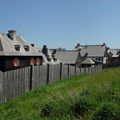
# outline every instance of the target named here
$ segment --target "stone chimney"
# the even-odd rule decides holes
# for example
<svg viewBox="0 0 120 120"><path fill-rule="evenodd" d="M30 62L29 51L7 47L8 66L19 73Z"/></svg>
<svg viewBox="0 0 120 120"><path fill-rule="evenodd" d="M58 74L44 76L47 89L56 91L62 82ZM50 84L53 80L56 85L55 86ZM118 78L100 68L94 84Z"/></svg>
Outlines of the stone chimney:
<svg viewBox="0 0 120 120"><path fill-rule="evenodd" d="M75 45L75 49L78 49L80 47L80 43L77 43L76 47Z"/></svg>
<svg viewBox="0 0 120 120"><path fill-rule="evenodd" d="M52 53L52 57L55 58L56 50L55 48Z"/></svg>
<svg viewBox="0 0 120 120"><path fill-rule="evenodd" d="M33 47L35 47L35 45L33 44L30 45Z"/></svg>
<svg viewBox="0 0 120 120"><path fill-rule="evenodd" d="M46 45L44 45L42 49L43 54L47 57L48 57L48 49Z"/></svg>
<svg viewBox="0 0 120 120"><path fill-rule="evenodd" d="M16 31L14 30L9 30L8 32L8 36L11 40L15 40L16 36L14 35L16 35Z"/></svg>
<svg viewBox="0 0 120 120"><path fill-rule="evenodd" d="M106 46L105 42L104 44L103 42L102 47Z"/></svg>

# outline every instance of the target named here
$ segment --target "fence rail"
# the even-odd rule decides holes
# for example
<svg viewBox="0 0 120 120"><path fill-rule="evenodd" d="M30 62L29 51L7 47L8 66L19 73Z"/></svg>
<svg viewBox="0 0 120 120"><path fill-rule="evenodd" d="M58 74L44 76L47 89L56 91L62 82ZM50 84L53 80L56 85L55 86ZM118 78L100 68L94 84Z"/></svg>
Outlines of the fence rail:
<svg viewBox="0 0 120 120"><path fill-rule="evenodd" d="M80 68L68 65L59 64L55 65L49 65L35 66L31 66L19 69L8 71L4 72L0 71L0 103L8 101L17 96L21 95L26 92L35 88L41 85L46 85L55 81L62 79L68 78L72 76L79 75L82 73L91 73L99 71L102 69L102 65L98 65L93 67L85 68Z"/></svg>

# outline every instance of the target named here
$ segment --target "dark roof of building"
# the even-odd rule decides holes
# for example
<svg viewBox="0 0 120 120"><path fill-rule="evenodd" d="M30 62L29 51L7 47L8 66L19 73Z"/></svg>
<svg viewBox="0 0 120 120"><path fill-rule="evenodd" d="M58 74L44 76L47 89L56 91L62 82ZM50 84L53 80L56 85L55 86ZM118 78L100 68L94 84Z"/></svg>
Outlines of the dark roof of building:
<svg viewBox="0 0 120 120"><path fill-rule="evenodd" d="M81 56L84 56L87 52L88 56L89 57L104 57L105 56L105 52L107 48L105 44L101 45L81 45L77 46L76 50L77 49L80 49L81 51Z"/></svg>
<svg viewBox="0 0 120 120"><path fill-rule="evenodd" d="M9 34L4 33L0 33L0 56L41 56L41 55L38 50L31 46L31 44L30 44L23 39L22 37L15 34L14 35L14 39L12 39L7 35Z"/></svg>
<svg viewBox="0 0 120 120"><path fill-rule="evenodd" d="M65 51L57 51L56 54L57 58L62 62L68 64L75 64L77 59L79 55L79 52L74 50L67 50Z"/></svg>

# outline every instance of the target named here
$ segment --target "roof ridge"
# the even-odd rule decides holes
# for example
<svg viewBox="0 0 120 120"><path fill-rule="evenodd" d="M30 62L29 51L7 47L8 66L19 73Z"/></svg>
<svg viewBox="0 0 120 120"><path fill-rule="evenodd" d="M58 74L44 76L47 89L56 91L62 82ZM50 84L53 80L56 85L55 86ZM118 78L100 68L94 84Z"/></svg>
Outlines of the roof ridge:
<svg viewBox="0 0 120 120"><path fill-rule="evenodd" d="M120 50L120 48L111 48L108 50Z"/></svg>
<svg viewBox="0 0 120 120"><path fill-rule="evenodd" d="M92 44L88 45L79 45L82 46L102 46L104 44L94 45L90 45Z"/></svg>
<svg viewBox="0 0 120 120"><path fill-rule="evenodd" d="M58 52L78 52L78 50L62 50L64 51L60 50L62 51L55 51Z"/></svg>

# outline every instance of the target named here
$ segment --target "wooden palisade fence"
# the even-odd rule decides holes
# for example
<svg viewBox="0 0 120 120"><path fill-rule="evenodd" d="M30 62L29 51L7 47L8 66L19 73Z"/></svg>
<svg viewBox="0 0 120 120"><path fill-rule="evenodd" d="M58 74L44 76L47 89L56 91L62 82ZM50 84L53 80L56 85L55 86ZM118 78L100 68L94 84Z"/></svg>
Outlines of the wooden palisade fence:
<svg viewBox="0 0 120 120"><path fill-rule="evenodd" d="M91 73L99 71L102 69L102 65L98 65L93 67L85 68L80 68L68 65L58 64L54 65L48 65L34 66L30 66L23 68L13 70L4 72L0 71L0 101L1 103L10 100L15 97L21 95L26 92L35 88L41 85L46 85L53 82L57 80L68 78L72 76L79 75L82 73Z"/></svg>

